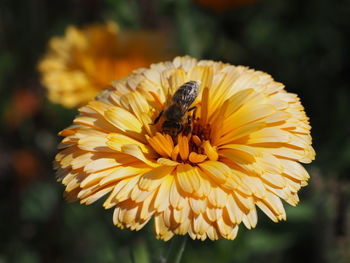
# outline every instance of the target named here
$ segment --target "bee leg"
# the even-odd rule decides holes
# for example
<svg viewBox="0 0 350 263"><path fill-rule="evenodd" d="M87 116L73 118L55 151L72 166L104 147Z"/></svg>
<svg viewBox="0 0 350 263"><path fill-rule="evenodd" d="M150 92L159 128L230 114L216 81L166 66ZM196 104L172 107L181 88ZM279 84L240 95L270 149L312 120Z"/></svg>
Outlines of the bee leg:
<svg viewBox="0 0 350 263"><path fill-rule="evenodd" d="M192 133L192 116L187 116L187 123L185 128L183 132L185 136L186 135L188 135L191 131Z"/></svg>
<svg viewBox="0 0 350 263"><path fill-rule="evenodd" d="M190 111L198 109L197 108L197 106L194 106L190 108L187 110L189 112Z"/></svg>
<svg viewBox="0 0 350 263"><path fill-rule="evenodd" d="M161 117L163 113L163 110L162 110L151 125L153 125L157 124Z"/></svg>
<svg viewBox="0 0 350 263"><path fill-rule="evenodd" d="M195 120L196 116L197 106L194 106L190 108L189 107L188 112L193 111L192 116L192 120L194 118Z"/></svg>
<svg viewBox="0 0 350 263"><path fill-rule="evenodd" d="M197 107L196 107L193 112L192 117L192 118L196 119Z"/></svg>

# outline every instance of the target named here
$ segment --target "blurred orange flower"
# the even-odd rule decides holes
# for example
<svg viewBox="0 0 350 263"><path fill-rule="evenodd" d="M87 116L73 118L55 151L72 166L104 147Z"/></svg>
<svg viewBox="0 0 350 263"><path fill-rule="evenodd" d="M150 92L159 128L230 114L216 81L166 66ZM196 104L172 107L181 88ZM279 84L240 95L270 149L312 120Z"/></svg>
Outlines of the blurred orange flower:
<svg viewBox="0 0 350 263"><path fill-rule="evenodd" d="M152 63L167 58L170 54L167 39L164 34L157 32L148 32L144 31L132 32L120 32L118 25L112 21L105 24L90 25L80 29L74 26L70 26L66 29L65 36L61 37L54 37L50 40L48 52L40 62L39 67L42 77L42 84L48 89L48 97L52 102L61 104L68 108L80 106L93 98L98 91L111 84L111 81L125 76L135 69L147 66Z"/></svg>
<svg viewBox="0 0 350 263"><path fill-rule="evenodd" d="M246 5L254 3L257 0L195 0L193 1L199 4L216 12L220 12L236 7L244 5Z"/></svg>
<svg viewBox="0 0 350 263"><path fill-rule="evenodd" d="M244 67L203 60L199 61L189 57L178 57L171 61L152 65L149 69L142 69L129 76L114 83L114 89L106 90L96 99L80 109L80 115L74 119L74 124L60 133L64 138L59 146L61 150L56 156L55 165L58 180L65 185L68 198L86 204L90 204L108 194L104 204L105 209L114 207L113 221L118 227L139 230L153 217L156 236L166 241L176 234L183 235L188 234L194 239L216 239L220 238L235 239L240 223L251 229L257 225L257 206L275 222L287 219L281 199L294 206L299 201L297 193L301 187L306 185L309 175L300 163L309 163L314 159L315 153L311 145L310 124L297 95L285 92L283 84L274 81L270 75ZM199 94L193 105L197 107L193 114L193 129L187 134L170 135L163 132L161 122L156 125L150 125L168 104L170 98L179 87L189 81L196 81L200 86Z"/></svg>
<svg viewBox="0 0 350 263"><path fill-rule="evenodd" d="M28 149L17 149L12 155L12 162L13 168L16 174L16 178L20 187L22 187L26 185L30 182L36 180L40 177L40 171L41 167L40 162L35 153L32 151Z"/></svg>
<svg viewBox="0 0 350 263"><path fill-rule="evenodd" d="M5 110L4 117L7 128L16 128L23 121L34 116L39 111L41 106L40 97L35 90L35 87L28 86L30 87L25 89L21 88L16 90L13 96L10 101L9 106Z"/></svg>

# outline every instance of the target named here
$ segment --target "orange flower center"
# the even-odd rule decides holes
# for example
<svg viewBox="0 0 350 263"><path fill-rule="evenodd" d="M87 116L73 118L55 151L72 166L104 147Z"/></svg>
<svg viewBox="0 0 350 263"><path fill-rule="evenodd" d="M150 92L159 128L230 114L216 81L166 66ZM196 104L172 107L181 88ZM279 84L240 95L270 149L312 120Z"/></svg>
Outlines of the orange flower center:
<svg viewBox="0 0 350 263"><path fill-rule="evenodd" d="M216 147L211 145L210 140L211 128L210 124L203 124L197 113L191 125L191 132L185 134L185 131L181 132L175 137L165 133L158 132L152 137L146 137L150 145L161 157L159 158L163 163L167 159L172 161L194 165L201 163L208 159L211 160L218 160L218 155ZM157 130L161 132L161 129Z"/></svg>
<svg viewBox="0 0 350 263"><path fill-rule="evenodd" d="M196 118L193 122L192 132L190 138L189 142L189 146L190 150L200 154L203 154L204 152L203 148L201 146L201 142L204 141L209 140L210 136L210 128L211 130L210 124L206 124L205 126L202 125L199 118Z"/></svg>

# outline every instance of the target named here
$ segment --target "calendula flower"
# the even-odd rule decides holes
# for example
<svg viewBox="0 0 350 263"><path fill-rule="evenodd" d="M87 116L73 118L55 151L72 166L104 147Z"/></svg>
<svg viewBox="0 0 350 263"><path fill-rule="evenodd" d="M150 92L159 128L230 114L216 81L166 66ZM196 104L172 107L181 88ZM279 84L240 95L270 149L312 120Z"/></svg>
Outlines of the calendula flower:
<svg viewBox="0 0 350 263"><path fill-rule="evenodd" d="M73 125L60 133L64 138L60 146L61 151L56 156L57 177L66 187L66 195L71 200L79 200L83 204L90 204L108 194L103 206L107 209L114 208L113 222L119 227L139 230L153 217L156 237L168 241L174 234L183 235L189 234L193 239L234 239L241 223L250 229L257 225L257 206L275 222L287 219L281 199L294 206L299 202L297 191L306 185L309 175L300 163L309 163L316 156L311 145L310 127L307 117L297 95L286 92L282 84L274 81L270 75L244 67L204 60L199 61L189 57L177 57L173 61L151 65L150 69L141 69L126 78L116 81L113 89L102 92L99 97L80 109L80 115L75 118ZM162 131L164 116L154 125L155 120L168 105L177 88L190 81L199 84L199 93L193 104L195 110L186 112L182 122L193 127L185 134L184 130L177 135L170 136Z"/></svg>
<svg viewBox="0 0 350 263"><path fill-rule="evenodd" d="M208 0L195 0L193 1L199 4L216 12L221 12L237 7L254 3L256 1L254 0L214 0L216 1Z"/></svg>
<svg viewBox="0 0 350 263"><path fill-rule="evenodd" d="M119 28L115 22L109 22L105 24L100 24L88 25L81 29L74 26L69 26L66 30L64 37L54 37L50 40L48 52L40 62L39 67L42 77L42 84L48 89L48 97L52 102L61 104L67 108L76 107L84 104L93 99L97 92L111 84L111 81L124 77L129 74L135 69L147 66L162 59L167 58L169 50L162 48L153 48L156 46L166 47L166 39L163 34L154 32L120 32Z"/></svg>

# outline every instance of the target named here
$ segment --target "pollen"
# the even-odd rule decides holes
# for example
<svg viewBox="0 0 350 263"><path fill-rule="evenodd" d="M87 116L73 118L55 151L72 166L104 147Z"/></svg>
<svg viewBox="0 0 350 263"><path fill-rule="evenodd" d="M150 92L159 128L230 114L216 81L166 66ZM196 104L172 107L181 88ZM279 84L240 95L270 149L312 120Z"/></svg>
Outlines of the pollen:
<svg viewBox="0 0 350 263"><path fill-rule="evenodd" d="M194 119L187 123L186 123L182 132L175 136L167 134L161 130L161 126L158 124L155 135L151 137L146 137L149 143L162 158L166 158L171 157L173 161L187 163L193 165L203 162L208 159L211 160L218 160L218 155L216 149L217 148L212 146L210 142L211 130L211 126L209 123L205 124L201 121L200 114L196 114L197 110L195 110L193 114L188 112L186 118Z"/></svg>
<svg viewBox="0 0 350 263"><path fill-rule="evenodd" d="M187 163L193 165L203 162L208 159L211 160L218 160L217 148L211 145L210 140L210 125L208 124L202 127L198 118L194 123L192 132L187 134L181 133L174 138L168 135L157 132L155 136L151 138L148 138L149 142L154 148L162 157L166 157L171 156L172 160L182 163ZM168 149L172 149L171 153L163 150L167 148ZM171 148L169 147L169 143L176 146ZM164 145L168 143L168 146Z"/></svg>
<svg viewBox="0 0 350 263"><path fill-rule="evenodd" d="M189 162L194 164L199 163L205 161L209 157L206 150L206 145L211 143L209 142L210 138L210 132L211 128L210 124L207 124L203 126L201 123L200 118L196 117L193 123L193 128L191 133L189 137L190 138L189 142L190 156L193 158L189 158Z"/></svg>

